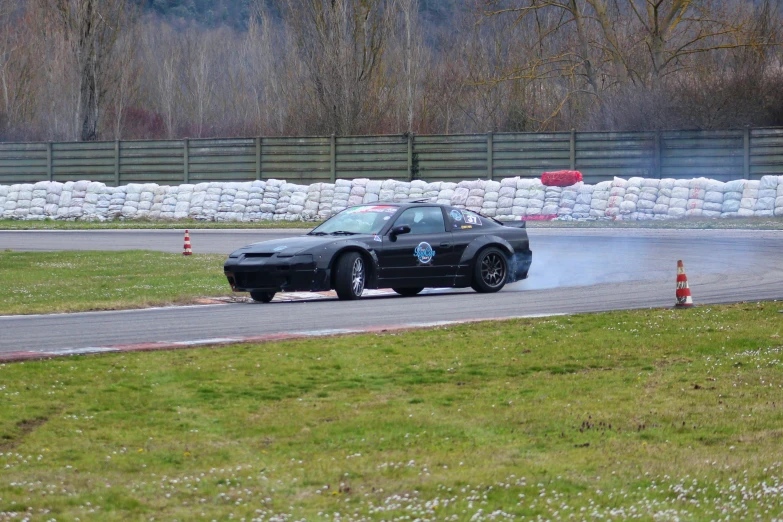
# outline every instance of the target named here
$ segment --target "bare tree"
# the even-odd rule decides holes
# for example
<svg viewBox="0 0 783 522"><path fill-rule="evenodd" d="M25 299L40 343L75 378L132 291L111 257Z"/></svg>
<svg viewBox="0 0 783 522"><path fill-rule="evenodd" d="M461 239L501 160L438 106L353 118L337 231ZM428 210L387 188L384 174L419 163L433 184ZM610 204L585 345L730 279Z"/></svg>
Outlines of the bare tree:
<svg viewBox="0 0 783 522"><path fill-rule="evenodd" d="M418 93L422 67L426 58L424 49L419 21L419 0L398 0L398 7L402 15L403 37L403 70L405 81L405 100L407 132L414 132L414 118L419 98Z"/></svg>
<svg viewBox="0 0 783 522"><path fill-rule="evenodd" d="M109 63L115 51L116 43L122 31L134 18L135 11L127 0L37 0L44 3L60 28L64 39L70 44L78 74L79 85L77 110L74 116L76 126L79 130L79 138L83 141L97 140L100 112L104 106L103 96L108 85L107 76L111 70Z"/></svg>
<svg viewBox="0 0 783 522"><path fill-rule="evenodd" d="M461 113L460 102L466 86L464 72L459 64L452 60L441 60L433 67L431 74L427 75L425 92L422 102L423 108L422 112L426 115L432 115L431 130L448 134L462 129L454 125L458 118L457 114Z"/></svg>
<svg viewBox="0 0 783 522"><path fill-rule="evenodd" d="M176 137L180 118L179 101L181 97L182 75L181 71L183 54L179 37L174 29L170 25L155 21L147 21L143 33L144 51L144 58L147 64L146 73L148 88L148 104L156 108L162 116L166 135L169 139Z"/></svg>
<svg viewBox="0 0 783 522"><path fill-rule="evenodd" d="M286 0L285 21L294 32L298 49L308 74L316 111L323 119L323 130L339 134L353 134L365 129L369 118L376 117L386 108L382 106L384 83L381 66L384 51L391 28L391 4L385 0Z"/></svg>
<svg viewBox="0 0 783 522"><path fill-rule="evenodd" d="M431 0L251 0L257 5L245 29L137 14L138 0L0 0L0 139L61 140L132 137L341 134L422 132L433 133L582 129L721 128L743 125L783 125L781 0L481 0L438 2Z"/></svg>
<svg viewBox="0 0 783 522"><path fill-rule="evenodd" d="M218 39L213 31L204 32L194 27L190 27L186 34L186 53L185 58L187 66L187 81L189 100L193 108L196 137L203 137L205 121L214 101L215 87L215 49Z"/></svg>
<svg viewBox="0 0 783 522"><path fill-rule="evenodd" d="M245 113L252 109L253 126L256 134L283 134L289 124L290 108L294 106L292 100L293 92L305 81L297 76L300 66L296 53L291 51L294 46L283 28L276 27L274 18L263 9L258 9L248 24L248 30L239 46L239 53L234 54L238 61L234 70L231 74L240 76L236 81L243 89L235 91L243 101Z"/></svg>
<svg viewBox="0 0 783 522"><path fill-rule="evenodd" d="M520 0L513 2L486 0L484 14L487 20L500 17L513 19L514 24L506 30L506 34L520 32L535 36L535 41L521 42L517 59L509 61L502 73L487 81L506 81L525 82L546 80L564 88L557 114L571 106L582 106L585 100L579 93L590 93L598 103L587 111L593 121L601 121L603 113L609 109L607 103L619 92L629 93L634 90L666 89L665 79L681 84L705 61L704 56L715 54L722 64L732 50L765 47L779 44L767 38L761 38L753 30L752 18L760 16L757 7L731 0L629 0L623 3L603 0ZM770 18L773 11L767 10L764 16ZM607 124L613 117L606 113Z"/></svg>
<svg viewBox="0 0 783 522"><path fill-rule="evenodd" d="M12 133L12 125L24 119L28 114L34 102L32 89L35 73L31 52L31 45L29 34L24 28L23 14L12 1L3 0L0 4L0 85L2 89L2 113L0 113L0 122L3 134L8 135ZM23 27L19 27L21 21Z"/></svg>
<svg viewBox="0 0 783 522"><path fill-rule="evenodd" d="M53 140L57 139L72 140L78 139L77 129L74 123L74 115L77 111L79 86L77 69L70 44L62 37L62 29L56 18L52 16L47 5L40 3L31 3L28 7L28 15L32 18L31 27L35 36L31 48L32 58L37 64L38 78L33 87L37 102L30 124L37 129L38 139Z"/></svg>
<svg viewBox="0 0 783 522"><path fill-rule="evenodd" d="M115 139L122 139L123 121L127 107L137 92L139 85L140 68L136 54L136 47L139 36L138 28L132 28L123 34L117 43L115 57L111 65L117 70L110 76L114 81L107 90L113 107L113 130Z"/></svg>
<svg viewBox="0 0 783 522"><path fill-rule="evenodd" d="M586 125L597 128L628 130L676 128L680 127L712 129L750 125L774 125L780 122L775 116L775 100L779 98L779 62L775 58L780 49L773 44L780 39L780 24L776 9L769 2L763 2L743 13L743 31L741 38L749 42L758 42L754 46L739 45L737 40L723 48L706 51L707 45L716 45L716 41L700 44L704 52L687 53L658 69L650 69L651 82L624 86L608 95L606 100L605 121L598 120L594 115L587 119ZM674 50L663 56L673 56ZM663 73L656 77L656 71Z"/></svg>
<svg viewBox="0 0 783 522"><path fill-rule="evenodd" d="M596 68L595 50L591 44L591 31L588 25L589 17L585 14L586 4L585 0L523 0L513 3L508 8L506 3L499 0L487 0L487 6L483 14L488 19L499 17L513 17L513 23L506 26L505 32L522 31L532 36L525 49L519 49L518 59L506 65L505 73L496 79L501 80L517 80L522 79L533 80L572 76L579 73L586 81L586 87L594 94L598 93L600 72Z"/></svg>

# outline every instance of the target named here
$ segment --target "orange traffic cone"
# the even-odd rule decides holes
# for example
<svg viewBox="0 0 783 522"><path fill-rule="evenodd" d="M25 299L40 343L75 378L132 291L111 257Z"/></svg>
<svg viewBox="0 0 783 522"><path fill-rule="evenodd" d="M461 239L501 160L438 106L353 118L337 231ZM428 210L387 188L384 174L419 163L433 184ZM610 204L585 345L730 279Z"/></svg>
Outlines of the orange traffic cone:
<svg viewBox="0 0 783 522"><path fill-rule="evenodd" d="M191 240L190 242L189 231L185 230L183 255L192 255Z"/></svg>
<svg viewBox="0 0 783 522"><path fill-rule="evenodd" d="M687 277L685 273L683 262L680 259L677 263L676 297L676 301L675 308L693 307L693 303L690 289L689 288Z"/></svg>

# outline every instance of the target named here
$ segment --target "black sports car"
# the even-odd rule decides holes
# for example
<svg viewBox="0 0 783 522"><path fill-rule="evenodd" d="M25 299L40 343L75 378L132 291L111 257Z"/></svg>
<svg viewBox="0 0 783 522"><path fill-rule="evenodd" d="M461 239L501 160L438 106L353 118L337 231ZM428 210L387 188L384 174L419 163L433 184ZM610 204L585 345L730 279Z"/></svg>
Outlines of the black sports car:
<svg viewBox="0 0 783 522"><path fill-rule="evenodd" d="M234 291L247 291L255 301L269 302L278 291L324 291L334 289L340 299L358 299L365 288L391 288L402 296L414 296L427 287L471 287L479 292L497 292L506 284L527 278L532 257L524 221L505 224L470 211L422 201L415 202L367 204L348 208L323 223L304 236L255 243L231 253L224 266L225 275Z"/></svg>

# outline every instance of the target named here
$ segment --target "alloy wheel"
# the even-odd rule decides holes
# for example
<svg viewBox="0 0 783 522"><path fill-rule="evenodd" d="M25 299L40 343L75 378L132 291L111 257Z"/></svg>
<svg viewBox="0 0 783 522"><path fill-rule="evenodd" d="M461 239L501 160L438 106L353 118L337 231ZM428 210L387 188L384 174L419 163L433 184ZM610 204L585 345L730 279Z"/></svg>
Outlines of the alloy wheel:
<svg viewBox="0 0 783 522"><path fill-rule="evenodd" d="M505 265L499 254L495 252L490 252L481 260L481 276L484 282L489 286L494 288L502 284L505 280Z"/></svg>
<svg viewBox="0 0 783 522"><path fill-rule="evenodd" d="M352 287L353 291L356 296L360 296L362 294L364 287L364 282L365 278L363 262L360 257L354 261L352 269Z"/></svg>

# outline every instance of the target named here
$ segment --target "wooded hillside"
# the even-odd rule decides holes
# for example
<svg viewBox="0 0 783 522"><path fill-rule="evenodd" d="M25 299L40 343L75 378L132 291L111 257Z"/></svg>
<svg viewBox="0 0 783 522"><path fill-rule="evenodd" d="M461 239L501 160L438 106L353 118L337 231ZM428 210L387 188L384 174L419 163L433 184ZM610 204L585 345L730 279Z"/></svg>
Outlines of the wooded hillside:
<svg viewBox="0 0 783 522"><path fill-rule="evenodd" d="M780 6L775 0L180 0L0 0L0 140L76 140L229 136L484 132L570 130L633 130L783 125L783 60Z"/></svg>

